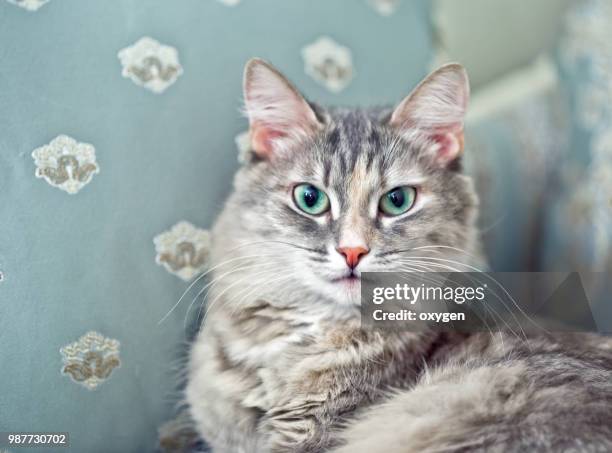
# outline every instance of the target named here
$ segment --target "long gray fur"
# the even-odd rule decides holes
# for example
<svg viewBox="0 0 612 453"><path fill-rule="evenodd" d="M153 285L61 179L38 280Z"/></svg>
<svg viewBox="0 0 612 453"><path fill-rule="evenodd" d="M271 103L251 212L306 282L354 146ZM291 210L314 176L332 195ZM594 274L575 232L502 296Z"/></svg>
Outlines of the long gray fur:
<svg viewBox="0 0 612 453"><path fill-rule="evenodd" d="M334 248L348 232L366 239L370 250L363 271L441 270L436 259L445 259L457 268L467 265L483 268L476 222L478 202L470 179L461 172L460 156L447 165L438 165L430 141L392 126L393 109L326 109L311 105L318 125L272 155L259 152L236 174L233 191L215 225L211 257L212 281L204 324L192 348L186 397L198 431L215 452L338 452L563 451L612 452L612 340L586 335L519 337L507 334L383 333L361 329L358 298L327 282L335 275L339 260ZM424 205L412 215L390 220L371 215L369 200L380 198L381 189L403 177L416 180L426 195ZM328 191L335 210L324 220L300 214L291 203L291 186L300 182L312 182ZM280 75L260 61L253 70L269 71L272 79ZM291 96L295 89L286 81L274 79L271 83L281 83Z"/></svg>

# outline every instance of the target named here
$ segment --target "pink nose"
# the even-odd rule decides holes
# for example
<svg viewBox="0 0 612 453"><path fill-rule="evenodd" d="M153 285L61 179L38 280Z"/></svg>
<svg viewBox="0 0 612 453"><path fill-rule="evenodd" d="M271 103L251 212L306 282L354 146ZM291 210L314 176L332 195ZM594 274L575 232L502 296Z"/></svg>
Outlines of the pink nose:
<svg viewBox="0 0 612 453"><path fill-rule="evenodd" d="M360 260L362 256L364 256L370 251L366 248L360 247L340 247L336 249L340 254L344 255L347 265L352 269L356 267Z"/></svg>

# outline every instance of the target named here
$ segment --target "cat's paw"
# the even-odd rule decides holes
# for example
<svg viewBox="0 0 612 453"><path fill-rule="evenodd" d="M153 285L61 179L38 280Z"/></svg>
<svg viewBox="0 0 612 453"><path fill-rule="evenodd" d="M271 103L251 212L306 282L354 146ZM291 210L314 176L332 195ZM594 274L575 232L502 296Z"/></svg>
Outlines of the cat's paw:
<svg viewBox="0 0 612 453"><path fill-rule="evenodd" d="M272 453L301 452L305 452L309 451L309 446L316 437L317 425L312 417L294 414L290 411L285 413L277 411L268 416L265 423L262 426L262 430L265 434L268 450Z"/></svg>
<svg viewBox="0 0 612 453"><path fill-rule="evenodd" d="M243 406L256 408L267 412L274 407L278 406L282 397L281 388L283 387L278 376L273 376L273 372L268 369L260 369L257 371L258 385L248 392L243 401Z"/></svg>

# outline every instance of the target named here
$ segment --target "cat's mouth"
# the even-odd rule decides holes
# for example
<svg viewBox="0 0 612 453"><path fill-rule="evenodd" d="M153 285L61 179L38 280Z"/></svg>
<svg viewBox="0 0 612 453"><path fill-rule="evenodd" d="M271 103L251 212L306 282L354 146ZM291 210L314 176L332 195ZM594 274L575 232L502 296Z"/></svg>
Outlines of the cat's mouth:
<svg viewBox="0 0 612 453"><path fill-rule="evenodd" d="M334 283L350 284L348 285L360 283L359 282L361 281L361 276L357 274L353 271L351 271L346 275L330 280Z"/></svg>

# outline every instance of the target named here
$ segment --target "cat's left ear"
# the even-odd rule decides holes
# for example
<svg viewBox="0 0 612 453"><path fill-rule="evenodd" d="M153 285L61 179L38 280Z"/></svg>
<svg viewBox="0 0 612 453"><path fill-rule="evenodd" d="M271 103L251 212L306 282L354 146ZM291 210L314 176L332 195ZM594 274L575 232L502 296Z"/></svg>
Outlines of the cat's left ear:
<svg viewBox="0 0 612 453"><path fill-rule="evenodd" d="M245 67L243 86L245 105L245 110L249 120L251 146L260 158L270 158L275 154L291 147L300 141L316 132L321 126L314 111L294 86L277 70L273 66L261 59L251 59Z"/></svg>
<svg viewBox="0 0 612 453"><path fill-rule="evenodd" d="M466 71L460 64L452 63L441 67L425 78L397 107L392 114L389 124L409 139L423 139L432 145L435 161L442 166L446 166L460 156L463 150L464 139L463 135L464 121L469 95L469 83Z"/></svg>

